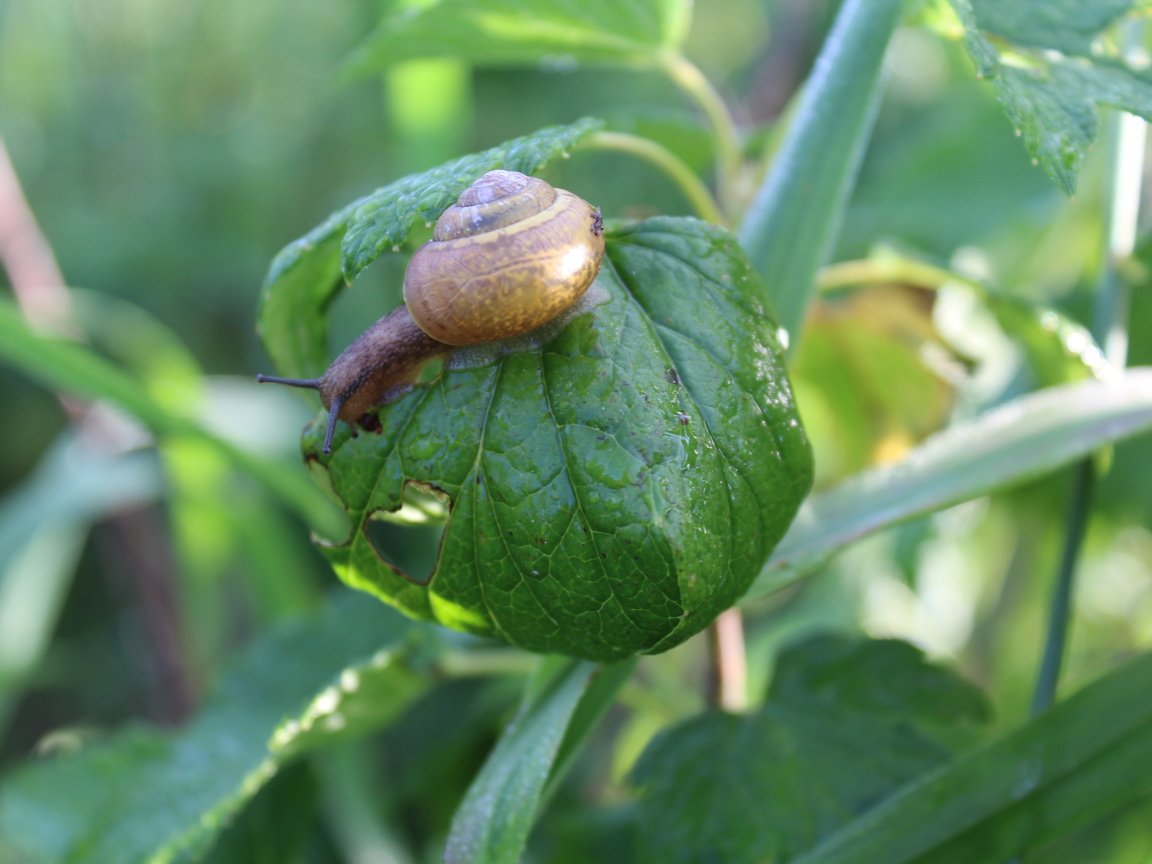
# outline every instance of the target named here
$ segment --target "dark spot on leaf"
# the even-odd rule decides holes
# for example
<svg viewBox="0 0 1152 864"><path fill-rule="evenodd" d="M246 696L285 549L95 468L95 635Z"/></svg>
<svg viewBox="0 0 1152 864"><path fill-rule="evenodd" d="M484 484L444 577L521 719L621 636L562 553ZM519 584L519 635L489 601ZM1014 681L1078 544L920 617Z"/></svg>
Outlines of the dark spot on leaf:
<svg viewBox="0 0 1152 864"><path fill-rule="evenodd" d="M601 212L599 208L596 208L593 213L592 220L592 233L597 236L603 233L603 220Z"/></svg>
<svg viewBox="0 0 1152 864"><path fill-rule="evenodd" d="M381 432L383 427L378 414L374 412L370 412L361 416L357 421L359 426L367 432L377 434ZM352 434L355 436L355 429Z"/></svg>
<svg viewBox="0 0 1152 864"><path fill-rule="evenodd" d="M675 368L669 366L665 371L665 377L667 381L675 386L680 386L681 382L678 374Z"/></svg>
<svg viewBox="0 0 1152 864"><path fill-rule="evenodd" d="M690 416L683 412L678 412L677 417L678 420L681 425L688 425L690 421Z"/></svg>

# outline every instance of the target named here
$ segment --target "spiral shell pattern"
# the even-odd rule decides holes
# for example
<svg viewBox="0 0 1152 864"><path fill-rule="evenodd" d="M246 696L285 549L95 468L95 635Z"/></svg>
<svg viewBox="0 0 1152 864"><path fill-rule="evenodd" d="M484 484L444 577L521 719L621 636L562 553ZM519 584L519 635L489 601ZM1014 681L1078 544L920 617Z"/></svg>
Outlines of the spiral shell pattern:
<svg viewBox="0 0 1152 864"><path fill-rule="evenodd" d="M432 338L453 346L471 345L508 338L537 329L570 308L584 293L595 278L605 251L600 213L578 196L517 172L498 170L482 175L438 220L431 240L417 251L408 265L404 283L404 300L415 322Z"/></svg>

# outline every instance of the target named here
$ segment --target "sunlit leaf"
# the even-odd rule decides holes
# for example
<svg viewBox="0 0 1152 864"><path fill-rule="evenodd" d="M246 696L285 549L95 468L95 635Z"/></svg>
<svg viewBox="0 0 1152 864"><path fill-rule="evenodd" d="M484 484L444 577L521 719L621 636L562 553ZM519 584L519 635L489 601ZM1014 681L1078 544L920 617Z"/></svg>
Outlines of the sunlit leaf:
<svg viewBox="0 0 1152 864"><path fill-rule="evenodd" d="M341 431L330 458L321 453L323 423L305 433L307 457L323 467L356 526L351 538L325 549L342 577L413 614L538 650L606 660L669 648L696 632L741 595L789 521L811 480L810 450L795 412L773 323L761 304L762 289L730 234L693 220L656 218L610 235L607 264L577 315L562 329L463 355L437 380L380 409L380 432L352 438ZM411 485L443 495L450 504L436 569L427 585L415 583L382 559L369 531L370 520L398 509Z"/></svg>

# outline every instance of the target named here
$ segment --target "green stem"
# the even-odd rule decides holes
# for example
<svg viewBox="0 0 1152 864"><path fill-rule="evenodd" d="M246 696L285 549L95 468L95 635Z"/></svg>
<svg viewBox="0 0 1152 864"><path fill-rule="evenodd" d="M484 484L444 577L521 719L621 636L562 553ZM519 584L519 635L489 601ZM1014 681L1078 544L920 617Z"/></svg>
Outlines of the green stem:
<svg viewBox="0 0 1152 864"><path fill-rule="evenodd" d="M1065 524L1064 542L1056 580L1049 606L1049 621L1043 654L1032 703L1032 715L1040 714L1053 704L1066 646L1077 562L1091 511L1091 505L1095 483L1095 468L1090 458L1081 461L1075 466L1072 486Z"/></svg>
<svg viewBox="0 0 1152 864"><path fill-rule="evenodd" d="M792 335L790 350L799 343L797 335L813 293L816 272L826 258L834 240L870 134L879 103L883 58L890 38L900 20L903 0L845 0L802 94L771 171L756 196L739 233L746 252L768 286L782 326Z"/></svg>
<svg viewBox="0 0 1152 864"><path fill-rule="evenodd" d="M728 217L734 220L735 214L734 209L738 191L736 187L742 158L740 141L733 118L726 104L707 78L696 65L680 54L667 54L664 59L662 66L669 78L697 104L711 125L715 148L718 196Z"/></svg>
<svg viewBox="0 0 1152 864"><path fill-rule="evenodd" d="M475 677L488 677L504 675L529 675L536 666L537 657L522 651L507 649L496 649L492 650L466 650L446 652L437 659L437 672L448 678Z"/></svg>
<svg viewBox="0 0 1152 864"><path fill-rule="evenodd" d="M1108 142L1110 172L1109 199L1102 232L1106 251L1098 279L1092 333L1113 368L1124 368L1127 359L1128 289L1119 272L1121 263L1132 255L1135 248L1139 211L1139 193L1146 138L1146 124L1130 115L1115 113L1108 120L1105 132ZM1076 466L1065 525L1065 543L1050 604L1046 639L1032 704L1032 713L1037 714L1053 705L1066 648L1075 584L1076 564L1090 515L1096 472L1092 459L1088 457ZM1139 26L1133 26L1128 34L1130 46L1139 44Z"/></svg>
<svg viewBox="0 0 1152 864"><path fill-rule="evenodd" d="M978 282L941 267L902 257L881 258L846 261L824 267L817 276L817 288L820 293L833 291L843 288L869 284L898 282L928 288L937 288L947 283L962 283L984 291L983 286Z"/></svg>
<svg viewBox="0 0 1152 864"><path fill-rule="evenodd" d="M639 136L624 133L600 131L592 134L582 141L580 146L632 154L647 161L667 174L680 188L699 217L714 224L725 225L725 219L717 203L706 186L687 164L669 150L653 141Z"/></svg>

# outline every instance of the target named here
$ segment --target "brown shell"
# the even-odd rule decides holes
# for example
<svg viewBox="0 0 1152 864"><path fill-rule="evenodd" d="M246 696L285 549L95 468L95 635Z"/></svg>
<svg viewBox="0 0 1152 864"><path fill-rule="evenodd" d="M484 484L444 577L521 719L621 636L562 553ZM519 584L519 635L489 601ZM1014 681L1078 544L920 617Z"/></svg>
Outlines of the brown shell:
<svg viewBox="0 0 1152 864"><path fill-rule="evenodd" d="M431 240L417 251L408 265L404 283L405 302L416 323L433 338L453 346L472 345L507 338L537 329L572 306L594 280L605 251L599 212L574 194L516 172L492 171L480 178L440 217Z"/></svg>

